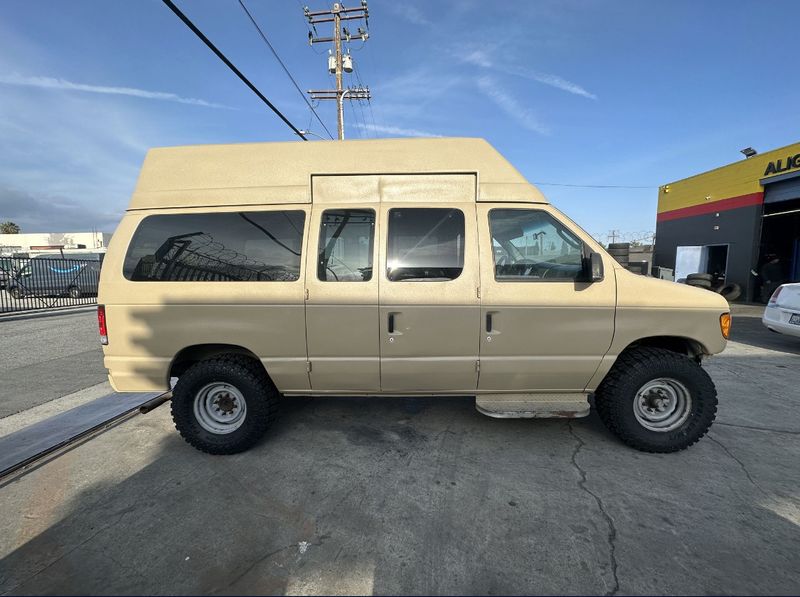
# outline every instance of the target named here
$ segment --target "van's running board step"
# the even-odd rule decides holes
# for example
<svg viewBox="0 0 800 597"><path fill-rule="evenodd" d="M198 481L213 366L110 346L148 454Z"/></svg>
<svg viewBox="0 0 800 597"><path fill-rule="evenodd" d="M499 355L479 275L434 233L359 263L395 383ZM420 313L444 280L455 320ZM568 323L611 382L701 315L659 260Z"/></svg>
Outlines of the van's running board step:
<svg viewBox="0 0 800 597"><path fill-rule="evenodd" d="M485 394L476 396L476 409L483 414L491 417L502 418L577 418L587 416L590 410L587 395L582 393L570 394L554 394Z"/></svg>

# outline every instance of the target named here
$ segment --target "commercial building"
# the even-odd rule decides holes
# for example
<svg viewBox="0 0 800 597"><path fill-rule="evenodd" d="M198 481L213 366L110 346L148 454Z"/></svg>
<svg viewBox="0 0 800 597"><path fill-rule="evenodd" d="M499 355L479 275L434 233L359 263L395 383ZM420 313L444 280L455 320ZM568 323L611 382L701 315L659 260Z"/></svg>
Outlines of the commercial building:
<svg viewBox="0 0 800 597"><path fill-rule="evenodd" d="M0 234L0 254L7 255L52 249L105 249L108 245L112 235L107 233L93 231L91 232L36 233Z"/></svg>
<svg viewBox="0 0 800 597"><path fill-rule="evenodd" d="M719 283L736 284L742 288L741 300L764 301L778 284L789 281L800 281L800 143L763 153L756 153L749 149L741 152L751 156L731 164L659 187L659 195L654 262L656 266L674 268L676 281L691 273L700 272L715 275Z"/></svg>

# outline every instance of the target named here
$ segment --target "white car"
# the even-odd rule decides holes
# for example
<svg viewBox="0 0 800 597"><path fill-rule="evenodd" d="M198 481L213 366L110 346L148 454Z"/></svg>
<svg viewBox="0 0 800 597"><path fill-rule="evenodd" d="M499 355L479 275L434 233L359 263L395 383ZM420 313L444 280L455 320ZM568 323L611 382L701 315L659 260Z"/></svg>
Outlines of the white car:
<svg viewBox="0 0 800 597"><path fill-rule="evenodd" d="M762 319L763 324L770 330L789 335L800 337L800 283L791 283L779 286L772 295L764 312Z"/></svg>

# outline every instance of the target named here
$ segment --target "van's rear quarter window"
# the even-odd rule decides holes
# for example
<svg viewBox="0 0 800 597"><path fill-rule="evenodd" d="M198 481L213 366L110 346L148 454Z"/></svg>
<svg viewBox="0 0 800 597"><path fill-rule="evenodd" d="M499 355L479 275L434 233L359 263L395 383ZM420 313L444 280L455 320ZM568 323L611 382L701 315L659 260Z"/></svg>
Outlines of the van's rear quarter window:
<svg viewBox="0 0 800 597"><path fill-rule="evenodd" d="M150 215L142 221L132 238L123 267L124 276L131 281L295 281L299 279L305 214L301 209L275 211Z"/></svg>

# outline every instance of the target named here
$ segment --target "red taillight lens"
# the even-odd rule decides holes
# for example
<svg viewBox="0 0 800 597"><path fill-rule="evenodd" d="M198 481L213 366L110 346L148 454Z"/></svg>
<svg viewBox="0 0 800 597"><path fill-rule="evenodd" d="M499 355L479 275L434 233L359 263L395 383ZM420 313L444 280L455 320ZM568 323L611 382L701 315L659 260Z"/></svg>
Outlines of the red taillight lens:
<svg viewBox="0 0 800 597"><path fill-rule="evenodd" d="M772 305L776 304L783 287L779 286L774 292L772 295L769 300L769 304Z"/></svg>
<svg viewBox="0 0 800 597"><path fill-rule="evenodd" d="M105 305L98 305L97 313L100 339L102 345L107 345L108 343L107 325L106 318Z"/></svg>

